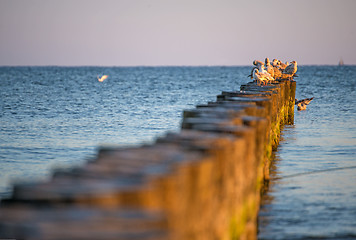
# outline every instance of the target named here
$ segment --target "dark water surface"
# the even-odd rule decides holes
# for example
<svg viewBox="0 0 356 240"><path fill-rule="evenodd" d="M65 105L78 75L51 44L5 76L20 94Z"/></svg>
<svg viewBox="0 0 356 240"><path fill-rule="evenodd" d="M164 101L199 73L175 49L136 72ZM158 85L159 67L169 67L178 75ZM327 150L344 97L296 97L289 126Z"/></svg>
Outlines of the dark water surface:
<svg viewBox="0 0 356 240"><path fill-rule="evenodd" d="M295 112L295 126L286 126L283 132L283 139L276 154L275 168L272 176L277 179L271 182L270 191L264 198L260 214L259 227L259 239L356 239L356 68L351 66L335 67L303 67L300 72L300 77L297 81L296 98L315 97L305 111Z"/></svg>
<svg viewBox="0 0 356 240"><path fill-rule="evenodd" d="M217 94L224 90L238 90L240 85L249 81L250 67L53 67L0 67L0 197L8 196L11 192L11 182L15 179L30 180L47 178L53 166L71 166L82 163L95 155L97 147L101 145L134 145L151 142L158 136L168 131L178 131L183 109L192 108L197 104L215 100ZM297 98L316 97L304 112L295 112L295 125L285 127L275 166L274 177L279 179L271 182L270 191L264 198L259 221L259 239L349 239L356 238L356 163L356 66L301 66L298 71L300 77L297 81ZM110 77L102 83L97 81L96 75L106 74Z"/></svg>

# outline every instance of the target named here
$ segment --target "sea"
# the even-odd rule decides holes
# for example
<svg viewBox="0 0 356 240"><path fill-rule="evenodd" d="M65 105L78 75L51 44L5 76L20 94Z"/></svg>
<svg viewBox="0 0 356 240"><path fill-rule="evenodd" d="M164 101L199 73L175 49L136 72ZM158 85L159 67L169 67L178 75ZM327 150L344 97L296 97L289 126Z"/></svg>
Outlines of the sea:
<svg viewBox="0 0 356 240"><path fill-rule="evenodd" d="M136 146L153 143L156 139L169 131L179 132L183 110L193 108L197 105L216 100L216 96L222 91L239 90L241 85L250 81L249 76L252 66L152 67L67 67L46 66L42 67L0 67L0 199L11 195L13 185L19 182L44 181L50 178L54 169L70 168L83 164L96 156L99 147ZM275 154L269 190L263 197L259 218L258 239L356 239L356 66L343 66L299 66L298 71L296 98L300 99L310 97L315 97L304 112L295 110L295 124L283 128L281 144ZM109 76L105 81L99 82L96 77L104 74Z"/></svg>
<svg viewBox="0 0 356 240"><path fill-rule="evenodd" d="M356 66L306 66L300 68L297 80L296 99L315 97L304 112L295 110L294 125L284 127L279 148L275 153L275 159L272 172L272 179L267 194L263 197L259 220L259 239L270 240L287 239L291 240L318 239L356 239Z"/></svg>

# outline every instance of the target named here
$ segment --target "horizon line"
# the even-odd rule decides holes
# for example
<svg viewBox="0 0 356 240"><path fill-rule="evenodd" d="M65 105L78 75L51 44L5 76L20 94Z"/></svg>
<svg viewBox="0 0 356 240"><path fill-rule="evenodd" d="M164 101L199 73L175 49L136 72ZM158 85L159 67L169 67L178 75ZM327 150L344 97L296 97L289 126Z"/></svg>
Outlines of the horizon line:
<svg viewBox="0 0 356 240"><path fill-rule="evenodd" d="M124 67L128 68L133 67L248 67L253 66L253 64L249 65L198 65L58 65L52 64L54 65L48 64L50 65L0 65L0 67ZM340 66L339 64L298 64L298 66ZM341 66L343 66L356 66L356 64L345 64Z"/></svg>

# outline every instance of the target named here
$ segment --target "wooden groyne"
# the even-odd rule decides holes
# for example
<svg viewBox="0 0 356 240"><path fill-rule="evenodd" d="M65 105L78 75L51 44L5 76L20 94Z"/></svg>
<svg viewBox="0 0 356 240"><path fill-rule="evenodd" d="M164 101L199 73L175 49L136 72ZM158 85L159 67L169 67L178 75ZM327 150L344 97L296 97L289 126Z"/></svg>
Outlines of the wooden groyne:
<svg viewBox="0 0 356 240"><path fill-rule="evenodd" d="M157 139L154 144L128 148L101 149L98 153L97 158L81 167L65 171L56 171L48 182L19 184L15 186L11 198L2 200L0 207L0 238L27 239L166 239L171 240L194 239L256 239L257 231L257 216L260 203L260 195L264 181L268 181L272 150L278 146L281 127L285 124L292 124L294 117L294 102L296 85L294 81L283 80L260 87L253 83L242 85L240 91L222 92L215 101L196 106L196 108L184 111L181 131L167 134Z"/></svg>

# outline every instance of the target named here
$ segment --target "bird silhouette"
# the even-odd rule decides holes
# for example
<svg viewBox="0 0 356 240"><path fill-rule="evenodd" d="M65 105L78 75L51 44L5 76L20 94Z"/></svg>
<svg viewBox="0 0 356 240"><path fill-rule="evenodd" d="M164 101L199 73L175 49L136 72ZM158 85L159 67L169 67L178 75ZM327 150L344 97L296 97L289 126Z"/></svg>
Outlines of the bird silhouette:
<svg viewBox="0 0 356 240"><path fill-rule="evenodd" d="M300 100L296 99L295 100L295 105L297 105L297 109L298 111L302 110L306 110L307 105L315 98L313 96L312 98L308 98Z"/></svg>
<svg viewBox="0 0 356 240"><path fill-rule="evenodd" d="M297 105L299 103L303 103L307 105L315 98L313 97L309 98L307 98L299 100L297 99L295 99L295 105Z"/></svg>

